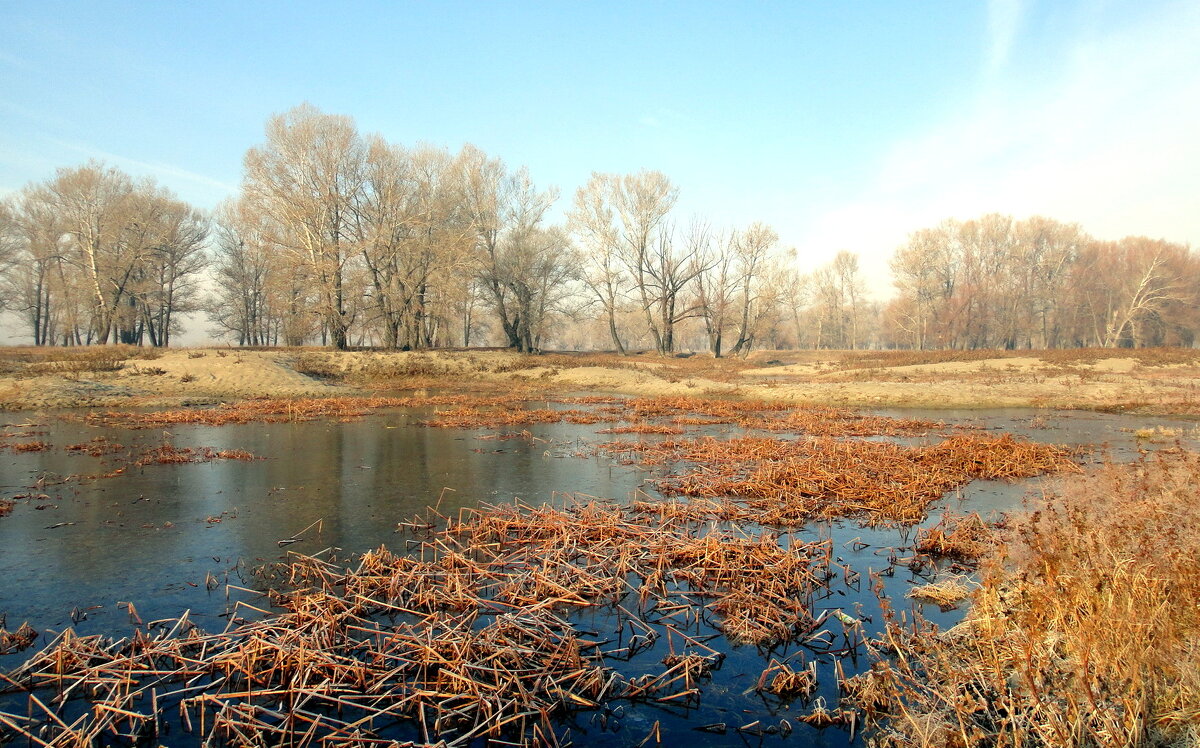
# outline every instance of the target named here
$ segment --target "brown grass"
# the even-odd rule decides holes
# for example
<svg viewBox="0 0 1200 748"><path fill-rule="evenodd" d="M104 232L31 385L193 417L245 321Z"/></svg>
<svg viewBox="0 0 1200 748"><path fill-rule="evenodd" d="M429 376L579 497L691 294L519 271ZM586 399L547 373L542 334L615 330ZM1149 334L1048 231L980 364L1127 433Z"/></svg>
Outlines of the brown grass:
<svg viewBox="0 0 1200 748"><path fill-rule="evenodd" d="M27 624L23 623L17 630L10 632L0 625L0 655L9 654L22 651L30 647L36 640L39 633Z"/></svg>
<svg viewBox="0 0 1200 748"><path fill-rule="evenodd" d="M119 444L104 436L97 436L85 442L67 445L65 449L68 453L85 454L95 457L119 453L125 449L124 445Z"/></svg>
<svg viewBox="0 0 1200 748"><path fill-rule="evenodd" d="M1001 349L902 351L825 351L825 363L836 370L879 369L998 359L1036 357L1053 366L1074 366L1094 363L1113 358L1131 358L1146 366L1179 365L1200 365L1200 352L1186 348L1141 348L1135 349L1074 348L1070 349L1007 350ZM780 354L786 357L788 352Z"/></svg>
<svg viewBox="0 0 1200 748"><path fill-rule="evenodd" d="M919 529L914 547L919 553L962 561L975 562L993 550L999 541L992 527L977 513L962 515L947 513L934 527Z"/></svg>
<svg viewBox="0 0 1200 748"><path fill-rule="evenodd" d="M1071 481L1016 521L989 559L968 620L944 634L922 624L911 628L891 623L881 651L888 654L876 669L855 679L849 691L891 694L862 708L879 730L881 746L1091 746L1192 745L1200 728L1200 558L1200 505L1195 500L1195 486L1200 484L1200 455L1178 452L1147 459L1133 466L1110 466L1094 476Z"/></svg>
<svg viewBox="0 0 1200 748"><path fill-rule="evenodd" d="M359 418L377 409L462 404L473 400L465 396L446 395L421 397L345 397L323 398L259 398L239 401L210 408L189 408L151 412L125 411L92 412L83 417L88 424L140 428L162 428L180 424L198 424L214 426L258 422L292 422L309 421L323 418L342 419ZM477 401L482 404L500 404L496 399Z"/></svg>
<svg viewBox="0 0 1200 748"><path fill-rule="evenodd" d="M126 361L132 359L150 360L161 356L161 350L123 345L108 346L60 347L34 347L28 346L0 347L0 373L20 377L47 374L58 374L75 375L87 373L100 373L115 372L124 368Z"/></svg>
<svg viewBox="0 0 1200 748"><path fill-rule="evenodd" d="M379 409L447 406L423 422L426 426L444 428L500 428L528 424L565 422L579 424L625 421L629 423L602 432L677 435L683 433L683 426L730 424L749 429L834 436L894 435L924 434L946 428L941 422L862 415L846 409L750 400L729 400L683 397L617 399L604 397L562 398L556 402L582 407L563 409L521 407L534 401L533 397L510 393L506 395L427 395L398 397L254 398L207 408L187 408L158 411L91 412L83 418L88 424L142 428L164 428L180 424L224 425L257 422L293 422L329 418L344 420L359 418Z"/></svg>
<svg viewBox="0 0 1200 748"><path fill-rule="evenodd" d="M936 604L945 609L955 606L969 598L975 587L968 578L961 575L954 575L934 582L917 586L911 589L906 596L919 601Z"/></svg>
<svg viewBox="0 0 1200 748"><path fill-rule="evenodd" d="M168 443L155 446L143 450L133 458L131 464L137 466L144 466L154 464L181 464L209 462L221 459L248 461L262 459L244 450L217 450L207 447L195 448L174 446Z"/></svg>

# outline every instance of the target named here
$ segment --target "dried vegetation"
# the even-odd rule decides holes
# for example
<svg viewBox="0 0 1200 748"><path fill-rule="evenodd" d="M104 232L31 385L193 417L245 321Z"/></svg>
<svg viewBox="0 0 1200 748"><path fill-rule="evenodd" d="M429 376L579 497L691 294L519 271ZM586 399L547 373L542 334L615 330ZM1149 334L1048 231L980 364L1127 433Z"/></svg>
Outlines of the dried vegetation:
<svg viewBox="0 0 1200 748"><path fill-rule="evenodd" d="M836 569L829 540L781 545L773 534L748 535L658 513L581 500L562 509L509 504L468 511L457 518L423 517L403 525L422 539L411 556L373 550L350 569L310 556L271 569L273 580L293 590L273 599L284 612L249 621L237 617L224 633L202 634L185 619L152 623L121 642L64 633L6 677L9 689L29 693L29 716L3 713L0 718L17 735L65 744L158 738L168 720L202 740L233 743L365 745L397 732L425 743L436 737L458 746L482 737L533 745L557 744L555 717L622 701L687 706L699 702L700 686L725 656L685 631L703 626L721 631L730 641L756 644L807 641L826 649L832 638L812 609ZM795 695L812 689L811 674L779 667L760 678L760 687L770 693ZM602 638L570 622L569 613L590 608L605 609L618 621L616 637ZM636 676L616 669L665 637L669 648L659 664Z"/></svg>
<svg viewBox="0 0 1200 748"><path fill-rule="evenodd" d="M1014 523L985 562L981 585L966 621L944 633L922 623L908 628L892 621L881 644L881 660L873 670L848 681L846 689L877 728L878 746L1169 746L1194 744L1200 724L1200 566L1195 550L1200 544L1200 507L1195 500L1195 487L1200 481L1200 455L1178 452L1147 459L1133 466L1109 466L1097 475L1071 482Z"/></svg>
<svg viewBox="0 0 1200 748"><path fill-rule="evenodd" d="M685 463L655 485L666 494L713 499L735 497L740 503L724 505L738 518L747 516L760 524L796 527L814 519L851 516L870 522L916 523L925 517L927 504L977 478L1013 479L1062 470L1079 470L1069 449L1017 440L1009 436L958 435L927 446L909 446L893 443L821 437L793 440L762 437L712 438L650 442L609 442L600 449L621 459L653 464Z"/></svg>

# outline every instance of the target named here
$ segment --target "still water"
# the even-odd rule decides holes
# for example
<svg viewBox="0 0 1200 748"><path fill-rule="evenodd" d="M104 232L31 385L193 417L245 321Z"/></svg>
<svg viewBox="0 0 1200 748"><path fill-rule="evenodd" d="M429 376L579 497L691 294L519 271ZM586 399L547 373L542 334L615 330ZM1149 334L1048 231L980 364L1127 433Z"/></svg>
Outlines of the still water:
<svg viewBox="0 0 1200 748"><path fill-rule="evenodd" d="M434 504L447 517L484 502L563 502L572 494L626 501L645 490L652 473L593 455L588 446L609 439L593 426L562 424L530 426L524 438L498 439L495 431L429 428L417 424L429 412L389 410L357 421L174 427L169 432L91 426L45 414L8 427L55 446L40 453L0 453L0 496L22 496L9 516L0 518L0 611L12 631L24 620L41 632L56 632L73 625L79 633L130 634L130 615L119 603L132 601L143 621L174 617L186 610L203 629L223 629L231 600L253 595L226 586L256 588L251 569L295 552L313 554L332 547L340 558L383 545L404 550L396 525ZM690 733L694 725L796 716L804 705L770 702L748 693L769 658L795 654L786 647L766 652L717 640L712 644L730 655L703 693L700 707L685 714L645 705L630 705L601 729L585 713L573 727L577 745L636 744L656 720L662 723L668 745L684 739L712 744L742 744L748 736ZM1195 422L1174 419L1028 411L892 411L879 413L1017 433L1038 441L1099 447L1091 459L1131 460L1141 449L1174 444L1197 447ZM837 558L863 574L882 569L912 541L913 530L870 528L845 521L815 524L787 536L798 541L832 537ZM100 437L133 450L168 443L180 447L246 450L264 459L134 467L112 478L85 478L117 467L112 458L67 453L63 448ZM978 481L947 497L931 511L929 525L936 522L942 508L986 513L1013 510L1040 481L1013 484ZM868 621L867 632L879 629L878 605L869 584L835 584L817 609L843 609ZM846 731L801 729L789 739L793 745L848 745ZM922 580L900 568L883 582L898 609L912 608L903 593ZM831 657L819 657L821 696L832 707L837 697ZM963 612L923 605L923 614L940 625L953 625ZM648 666L662 657L657 647L640 655L629 667ZM1153 441L1135 439L1137 428L1161 428ZM26 655L0 656L0 670L15 667ZM581 625L602 628L606 623L580 613ZM737 427L715 427L706 433L741 435ZM848 672L860 670L866 662L842 663Z"/></svg>

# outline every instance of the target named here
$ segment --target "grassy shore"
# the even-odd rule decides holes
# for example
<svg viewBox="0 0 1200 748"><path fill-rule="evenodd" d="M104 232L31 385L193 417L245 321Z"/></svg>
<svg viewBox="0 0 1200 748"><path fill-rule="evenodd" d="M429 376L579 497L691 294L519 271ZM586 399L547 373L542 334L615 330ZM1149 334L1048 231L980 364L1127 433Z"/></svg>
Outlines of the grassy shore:
<svg viewBox="0 0 1200 748"><path fill-rule="evenodd" d="M487 349L418 352L332 351L321 349L175 349L166 351L113 346L101 348L60 349L11 347L0 350L0 408L16 410L56 407L120 407L215 402L251 397L321 397L451 388L479 393L499 392L548 393L580 392L672 396L712 396L863 407L924 407L943 408L1028 407L1200 415L1200 352L1180 349L1031 351L759 351L746 358L716 359L702 354L686 357L660 357L652 354L554 353L532 356Z"/></svg>
<svg viewBox="0 0 1200 748"><path fill-rule="evenodd" d="M1073 479L1042 499L1029 512L1014 516L985 556L981 581L966 621L947 631L891 622L874 669L851 680L843 689L876 727L876 746L1195 746L1200 740L1200 563L1195 552L1200 540L1200 512L1195 501L1195 487L1200 479L1200 456L1175 450L1126 466L1108 466L1084 479Z"/></svg>

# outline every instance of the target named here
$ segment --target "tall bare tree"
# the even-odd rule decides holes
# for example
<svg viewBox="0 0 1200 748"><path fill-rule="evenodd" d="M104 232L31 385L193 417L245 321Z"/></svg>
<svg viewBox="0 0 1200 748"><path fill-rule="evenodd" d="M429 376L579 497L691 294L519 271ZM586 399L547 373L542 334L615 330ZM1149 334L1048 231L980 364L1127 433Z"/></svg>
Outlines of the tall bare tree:
<svg viewBox="0 0 1200 748"><path fill-rule="evenodd" d="M510 171L501 160L489 158L478 149L468 148L463 153L465 197L475 236L478 276L504 333L508 346L530 353L535 347L533 331L542 323L537 309L542 308L537 291L545 277L559 275L559 265L567 260L567 246L562 232L548 232L541 227L546 213L557 198L556 190L537 191L525 169Z"/></svg>
<svg viewBox="0 0 1200 748"><path fill-rule="evenodd" d="M593 173L587 184L577 190L573 207L568 216L568 227L575 238L578 251L576 262L580 270L580 278L593 301L599 304L603 311L610 340L618 353L624 355L626 351L617 323L618 315L631 283L620 258L620 236L615 224L614 210L609 197L611 176Z"/></svg>
<svg viewBox="0 0 1200 748"><path fill-rule="evenodd" d="M736 254L733 248L737 234L713 237L707 225L696 221L689 230L686 240L696 249L695 256L702 269L695 277L696 297L704 323L709 349L715 358L721 358L724 354L725 335L733 323L737 303L736 296L739 285L737 271Z"/></svg>
<svg viewBox="0 0 1200 748"><path fill-rule="evenodd" d="M768 256L778 242L778 235L771 227L756 222L747 229L737 233L730 245L735 255L740 285L741 317L737 341L731 350L733 354L748 354L754 342L758 321L766 313L769 303L764 303L758 288L758 283L768 261Z"/></svg>
<svg viewBox="0 0 1200 748"><path fill-rule="evenodd" d="M320 299L319 315L332 346L342 350L348 346L348 330L353 320L346 287L347 265L355 255L355 207L365 188L366 146L350 117L326 114L308 103L271 118L266 125L266 143L248 150L244 160L243 195L259 210L270 216L276 233L271 240L294 261L305 264Z"/></svg>
<svg viewBox="0 0 1200 748"><path fill-rule="evenodd" d="M169 347L173 333L180 329L179 316L199 310L199 283L202 272L208 268L209 260L205 252L209 232L209 220L204 214L167 194L154 195L159 204L156 213L159 223L159 233L138 274L141 281L135 290L139 312L138 332L146 335L153 346Z"/></svg>

